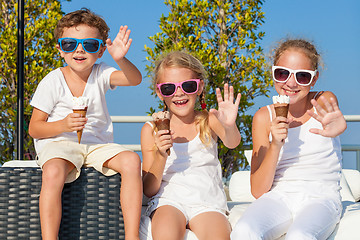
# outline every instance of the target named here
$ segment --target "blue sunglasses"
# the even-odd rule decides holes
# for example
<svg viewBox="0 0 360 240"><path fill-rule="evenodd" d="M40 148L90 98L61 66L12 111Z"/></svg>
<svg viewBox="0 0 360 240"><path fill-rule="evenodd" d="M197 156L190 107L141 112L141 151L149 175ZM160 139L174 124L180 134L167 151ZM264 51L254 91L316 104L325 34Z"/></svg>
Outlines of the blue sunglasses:
<svg viewBox="0 0 360 240"><path fill-rule="evenodd" d="M58 42L62 51L67 53L75 51L80 43L82 44L84 50L89 53L95 53L99 51L101 45L103 45L103 41L101 39L91 38L80 39L72 38L60 38L59 37Z"/></svg>

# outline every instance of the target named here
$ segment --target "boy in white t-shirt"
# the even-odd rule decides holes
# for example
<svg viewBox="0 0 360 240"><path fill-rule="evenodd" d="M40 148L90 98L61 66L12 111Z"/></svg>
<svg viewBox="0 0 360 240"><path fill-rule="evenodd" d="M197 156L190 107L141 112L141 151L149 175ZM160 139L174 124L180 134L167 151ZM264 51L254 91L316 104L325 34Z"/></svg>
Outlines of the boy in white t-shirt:
<svg viewBox="0 0 360 240"><path fill-rule="evenodd" d="M130 61L125 58L132 41L129 37L130 31L125 27L121 26L119 32L113 42L108 37L109 28L103 19L87 9L82 9L65 15L59 22L55 30L56 46L67 65L50 72L40 83L30 104L34 107L29 128L29 133L35 140L35 145L38 156L38 163L42 169L42 185L39 202L42 235L43 239L57 239L61 218L61 194L65 182L72 182L78 177L82 166L89 166L108 176L118 172L122 175L121 202L124 220L126 239L139 239L139 225L141 212L142 186L140 171L140 159L137 154L113 143L113 130L105 99L105 94L108 89L113 89L117 86L134 86L140 84L142 77L140 72ZM73 113L73 97L84 97L88 99L88 105L86 117L82 117L79 113ZM96 60L102 56L106 48L122 71L117 70L103 63L95 64ZM78 142L77 131L83 131L80 145Z"/></svg>

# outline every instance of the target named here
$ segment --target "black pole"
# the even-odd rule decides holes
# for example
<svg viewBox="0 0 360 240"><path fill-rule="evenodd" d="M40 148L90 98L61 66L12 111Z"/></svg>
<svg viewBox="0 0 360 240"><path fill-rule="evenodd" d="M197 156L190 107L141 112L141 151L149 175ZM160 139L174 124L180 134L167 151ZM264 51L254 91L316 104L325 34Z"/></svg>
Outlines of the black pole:
<svg viewBox="0 0 360 240"><path fill-rule="evenodd" d="M17 94L18 98L17 99L17 160L23 160L24 144L24 87L24 0L18 0L18 29L17 44L18 49L17 54L17 81L18 79Z"/></svg>

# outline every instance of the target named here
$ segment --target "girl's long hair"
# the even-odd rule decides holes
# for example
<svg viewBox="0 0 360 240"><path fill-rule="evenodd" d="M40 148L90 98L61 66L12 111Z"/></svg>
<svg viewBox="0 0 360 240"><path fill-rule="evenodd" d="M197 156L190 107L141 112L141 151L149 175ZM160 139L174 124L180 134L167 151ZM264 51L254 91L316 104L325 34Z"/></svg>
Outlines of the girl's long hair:
<svg viewBox="0 0 360 240"><path fill-rule="evenodd" d="M174 51L167 54L163 55L156 61L155 66L153 80L153 85L155 89L162 71L166 68L185 68L190 70L194 73L194 77L203 80L205 83L206 76L206 72L201 62L197 58L186 52L182 51ZM203 144L207 146L211 144L211 131L209 125L209 115L207 110L203 109L203 110L199 112L196 116L195 121L196 125L199 125L200 131L200 138ZM205 99L205 86L200 96L201 99Z"/></svg>

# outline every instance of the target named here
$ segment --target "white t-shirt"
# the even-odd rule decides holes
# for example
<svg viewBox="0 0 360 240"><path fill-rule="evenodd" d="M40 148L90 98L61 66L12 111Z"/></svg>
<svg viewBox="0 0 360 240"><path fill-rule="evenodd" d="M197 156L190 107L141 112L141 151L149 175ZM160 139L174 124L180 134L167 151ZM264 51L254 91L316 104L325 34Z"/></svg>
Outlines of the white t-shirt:
<svg viewBox="0 0 360 240"><path fill-rule="evenodd" d="M106 91L110 89L115 89L115 86L110 86L110 76L116 69L103 63L95 64L89 77L82 96L89 98L88 108L86 116L88 120L83 131L81 143L88 144L100 144L113 142L113 128L109 113L107 108L105 96ZM47 122L52 122L64 119L69 114L73 112L72 108L73 104L72 100L73 96L66 82L63 74L59 68L50 72L39 84L35 92L30 104L34 107L48 114ZM62 140L77 141L77 134L75 130L74 132L65 132L51 138L35 139L35 147L37 154L41 151L45 144L49 142Z"/></svg>

